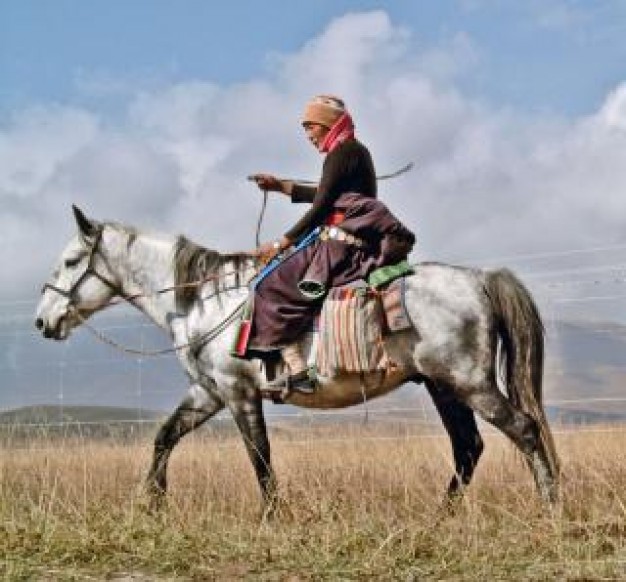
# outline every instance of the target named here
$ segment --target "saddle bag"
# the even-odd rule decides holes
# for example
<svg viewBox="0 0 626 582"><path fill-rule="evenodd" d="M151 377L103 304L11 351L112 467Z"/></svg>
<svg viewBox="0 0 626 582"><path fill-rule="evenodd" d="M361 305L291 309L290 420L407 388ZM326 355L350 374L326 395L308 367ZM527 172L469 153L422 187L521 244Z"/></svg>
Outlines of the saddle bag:
<svg viewBox="0 0 626 582"><path fill-rule="evenodd" d="M384 315L379 293L368 287L342 287L330 289L323 306L319 321L319 333L317 355L317 365L319 373L324 376L333 377L339 374L363 373L387 370L390 363L383 341Z"/></svg>

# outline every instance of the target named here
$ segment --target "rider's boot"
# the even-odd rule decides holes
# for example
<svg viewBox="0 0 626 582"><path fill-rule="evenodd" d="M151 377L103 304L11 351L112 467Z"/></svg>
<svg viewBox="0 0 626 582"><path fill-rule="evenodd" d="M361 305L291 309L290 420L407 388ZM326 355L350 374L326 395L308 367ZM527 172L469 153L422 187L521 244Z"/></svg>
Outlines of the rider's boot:
<svg viewBox="0 0 626 582"><path fill-rule="evenodd" d="M300 343L295 342L283 348L282 353L283 359L287 365L289 372L281 376L268 384L268 388L279 389L290 391L295 391L307 394L315 393L316 385L316 381L312 377L306 361L302 353Z"/></svg>

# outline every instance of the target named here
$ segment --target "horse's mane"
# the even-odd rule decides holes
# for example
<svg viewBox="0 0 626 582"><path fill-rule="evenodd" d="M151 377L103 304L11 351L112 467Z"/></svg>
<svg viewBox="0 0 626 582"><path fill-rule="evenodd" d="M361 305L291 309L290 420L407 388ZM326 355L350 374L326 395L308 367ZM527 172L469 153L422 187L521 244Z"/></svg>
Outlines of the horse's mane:
<svg viewBox="0 0 626 582"><path fill-rule="evenodd" d="M205 248L197 244L183 236L179 236L176 241L173 258L175 274L175 295L177 306L182 309L189 306L195 299L200 286L193 284L215 275L212 281L214 292L217 296L224 284L219 275L231 274L235 276L235 286L241 286L242 277L250 265L250 256L244 252L223 254L216 251Z"/></svg>

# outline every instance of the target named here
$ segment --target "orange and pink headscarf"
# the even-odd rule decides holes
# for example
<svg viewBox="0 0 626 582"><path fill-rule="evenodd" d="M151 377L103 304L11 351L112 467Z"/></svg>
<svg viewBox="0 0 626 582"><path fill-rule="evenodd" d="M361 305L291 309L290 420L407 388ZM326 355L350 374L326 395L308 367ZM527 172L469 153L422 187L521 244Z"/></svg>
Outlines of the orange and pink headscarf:
<svg viewBox="0 0 626 582"><path fill-rule="evenodd" d="M320 95L315 97L307 103L303 116L302 123L318 123L330 129L320 146L320 151L324 153L328 153L332 151L339 145L349 139L355 138L355 127L352 118L346 109L343 100L333 96L325 95Z"/></svg>

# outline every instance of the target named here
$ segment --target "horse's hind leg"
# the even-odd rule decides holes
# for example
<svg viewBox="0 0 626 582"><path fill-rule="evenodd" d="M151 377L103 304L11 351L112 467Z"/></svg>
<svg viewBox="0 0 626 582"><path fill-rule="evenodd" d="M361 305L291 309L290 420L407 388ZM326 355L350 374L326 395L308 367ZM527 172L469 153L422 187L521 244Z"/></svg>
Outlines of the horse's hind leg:
<svg viewBox="0 0 626 582"><path fill-rule="evenodd" d="M494 382L493 386L487 389L470 393L466 398L466 402L487 421L498 428L511 439L523 454L531 469L539 492L543 500L549 503L556 501L557 493L556 475L553 473L544 444L540 437L539 425L530 415L517 409L501 393Z"/></svg>
<svg viewBox="0 0 626 582"><path fill-rule="evenodd" d="M223 403L200 386L195 384L190 387L187 395L172 414L161 427L155 439L153 459L146 481L147 490L151 497L151 503L153 507L158 505L167 489L167 466L169 458L173 449L181 438L188 433L201 425L224 407Z"/></svg>
<svg viewBox="0 0 626 582"><path fill-rule="evenodd" d="M455 398L450 391L441 389L431 381L426 381L426 386L440 415L445 428L449 435L452 447L455 465L455 472L450 481L447 491L447 501L452 500L461 493L463 488L469 484L484 447L476 422L473 411L467 406Z"/></svg>

